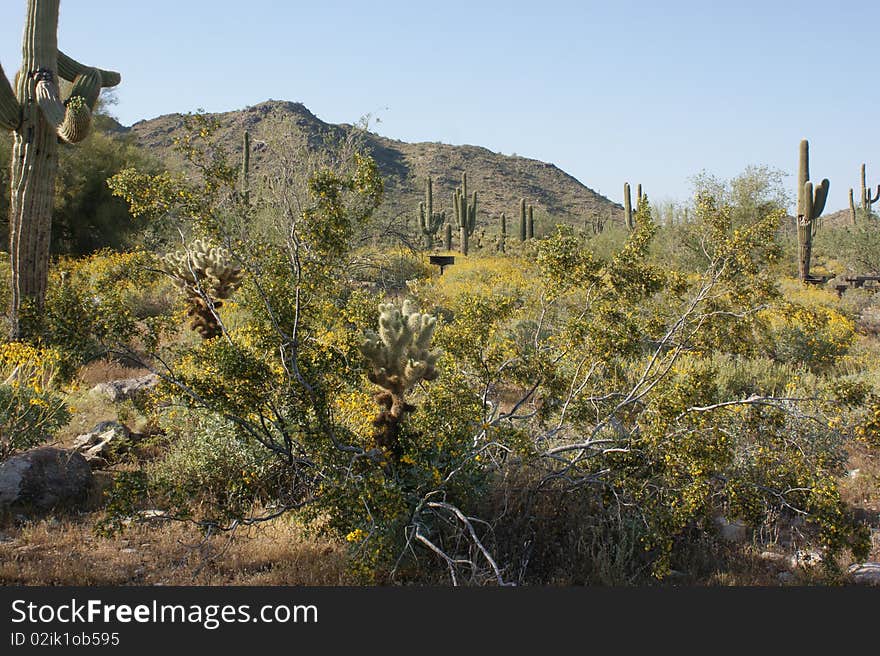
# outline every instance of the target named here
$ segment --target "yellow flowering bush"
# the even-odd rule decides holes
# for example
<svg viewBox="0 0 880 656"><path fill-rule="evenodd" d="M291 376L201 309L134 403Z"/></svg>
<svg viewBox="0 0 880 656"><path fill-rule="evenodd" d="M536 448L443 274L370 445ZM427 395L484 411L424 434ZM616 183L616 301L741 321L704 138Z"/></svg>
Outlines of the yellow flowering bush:
<svg viewBox="0 0 880 656"><path fill-rule="evenodd" d="M60 358L59 353L53 349L36 347L20 342L0 343L0 461L17 451L29 448L49 439L55 431L65 425L70 419L70 412L62 398L52 388Z"/></svg>
<svg viewBox="0 0 880 656"><path fill-rule="evenodd" d="M767 352L777 361L804 365L815 371L826 369L847 354L855 339L855 324L838 310L825 306L807 306L792 302L782 302L772 308L761 311L758 316L764 322L762 335Z"/></svg>
<svg viewBox="0 0 880 656"><path fill-rule="evenodd" d="M123 349L136 344L152 349L172 328L171 284L156 270L153 255L141 251L122 253L102 251L82 258L62 258L50 272L51 279L43 312L34 319L39 327L40 340L59 352L58 373L64 379L71 378L79 366L115 350Z"/></svg>

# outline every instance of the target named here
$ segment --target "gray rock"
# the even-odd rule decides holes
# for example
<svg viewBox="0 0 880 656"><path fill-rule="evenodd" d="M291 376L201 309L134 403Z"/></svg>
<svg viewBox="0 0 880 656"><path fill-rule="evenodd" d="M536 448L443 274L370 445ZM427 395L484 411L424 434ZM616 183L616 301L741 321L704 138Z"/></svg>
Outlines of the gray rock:
<svg viewBox="0 0 880 656"><path fill-rule="evenodd" d="M158 384L159 380L158 376L154 374L149 374L137 378L116 380L98 384L90 390L90 394L97 396L103 396L112 402L117 402L132 399L140 395L147 393Z"/></svg>
<svg viewBox="0 0 880 656"><path fill-rule="evenodd" d="M130 430L120 422L106 421L97 425L89 432L79 436L73 441L73 447L94 467L106 466L112 459L114 452L121 452L125 447L125 443L131 436Z"/></svg>
<svg viewBox="0 0 880 656"><path fill-rule="evenodd" d="M771 551L764 551L759 556L760 559L769 563L780 566L787 566L789 559L785 554Z"/></svg>
<svg viewBox="0 0 880 656"><path fill-rule="evenodd" d="M46 511L55 508L77 506L86 500L92 484L92 470L85 458L78 453L52 447L39 447L14 456L0 464L0 508L27 511Z"/></svg>
<svg viewBox="0 0 880 656"><path fill-rule="evenodd" d="M749 528L746 523L738 519L730 520L723 516L719 515L713 518L718 529L721 538L726 541L730 542L739 543L745 542L749 536Z"/></svg>
<svg viewBox="0 0 880 656"><path fill-rule="evenodd" d="M817 551L799 550L790 558L790 564L792 568L807 568L815 566L819 564L823 561L823 556Z"/></svg>
<svg viewBox="0 0 880 656"><path fill-rule="evenodd" d="M777 575L779 581L784 584L793 582L795 578L791 572L787 571L783 571Z"/></svg>
<svg viewBox="0 0 880 656"><path fill-rule="evenodd" d="M851 578L854 583L862 585L880 585L880 562L866 562L864 563L851 565L848 570Z"/></svg>

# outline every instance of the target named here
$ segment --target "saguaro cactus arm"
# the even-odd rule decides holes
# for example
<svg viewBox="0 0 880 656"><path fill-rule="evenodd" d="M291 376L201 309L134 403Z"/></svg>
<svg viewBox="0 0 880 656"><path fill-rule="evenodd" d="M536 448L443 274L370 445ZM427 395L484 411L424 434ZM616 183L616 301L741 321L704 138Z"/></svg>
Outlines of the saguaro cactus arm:
<svg viewBox="0 0 880 656"><path fill-rule="evenodd" d="M91 123L91 115L101 90L105 85L105 78L112 82L120 79L119 74L101 71L94 68L80 66L82 72L75 75L69 96L65 101L61 101L55 75L50 69L41 69L34 74L36 99L45 119L54 127L60 138L69 143L78 143L88 135Z"/></svg>
<svg viewBox="0 0 880 656"><path fill-rule="evenodd" d="M21 116L22 110L10 83L4 72L0 63L0 128L8 130L13 130L17 129L21 121Z"/></svg>
<svg viewBox="0 0 880 656"><path fill-rule="evenodd" d="M70 82L74 82L77 77L91 71L96 71L100 77L100 88L108 88L116 86L121 83L121 76L118 72L105 70L89 67L78 62L59 50L57 58L58 74L61 78Z"/></svg>

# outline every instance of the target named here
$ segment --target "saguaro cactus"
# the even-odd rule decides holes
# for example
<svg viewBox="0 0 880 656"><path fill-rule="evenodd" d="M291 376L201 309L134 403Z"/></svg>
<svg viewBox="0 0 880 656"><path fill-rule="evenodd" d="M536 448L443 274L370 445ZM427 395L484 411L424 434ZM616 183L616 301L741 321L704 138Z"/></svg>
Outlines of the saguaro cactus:
<svg viewBox="0 0 880 656"><path fill-rule="evenodd" d="M498 238L497 247L498 252L504 253L506 248L507 228L506 214L502 212L501 217L501 230Z"/></svg>
<svg viewBox="0 0 880 656"><path fill-rule="evenodd" d="M204 340L219 336L223 331L216 311L238 286L243 276L243 271L230 263L229 253L226 249L210 246L202 240L195 240L188 249L167 254L162 260L162 268L186 295L187 301L187 314L192 317L190 328L199 333Z"/></svg>
<svg viewBox="0 0 880 656"><path fill-rule="evenodd" d="M523 242L534 237L534 208L532 204L527 204L526 199L520 199L520 223L519 227L520 231L520 241Z"/></svg>
<svg viewBox="0 0 880 656"><path fill-rule="evenodd" d="M243 137L243 145L242 162L240 176L240 191L243 202L248 205L250 201L250 139L249 132L245 131Z"/></svg>
<svg viewBox="0 0 880 656"><path fill-rule="evenodd" d="M477 197L477 192L473 191L471 203L468 202L467 183L467 173L462 173L462 185L453 192L453 205L455 209L456 222L459 228L460 238L460 252L464 255L468 255L468 244L470 236L474 233L476 225Z"/></svg>
<svg viewBox="0 0 880 656"><path fill-rule="evenodd" d="M444 233L444 247L446 251L452 251L452 227L450 223L446 223Z"/></svg>
<svg viewBox="0 0 880 656"><path fill-rule="evenodd" d="M628 182L624 184L624 212L626 225L628 229L632 231L635 227L635 223L634 218L630 184ZM641 184L637 184L637 199L636 208L641 202L643 196Z"/></svg>
<svg viewBox="0 0 880 656"><path fill-rule="evenodd" d="M31 328L22 325L23 304L32 304L35 311L41 309L45 299L48 271L51 222L58 157L58 140L76 144L87 136L91 122L91 114L102 88L116 86L122 80L118 73L86 67L57 50L59 0L28 0L22 48L22 67L17 76L14 91L0 66L0 126L13 132L14 140L12 158L9 228L12 272L11 333L14 338L26 336ZM63 102L59 96L59 77L73 83L69 95Z"/></svg>
<svg viewBox="0 0 880 656"><path fill-rule="evenodd" d="M375 395L375 399L382 409L375 419L377 445L386 449L397 459L401 455L398 441L400 425L406 414L414 409L406 400L406 394L421 381L431 381L437 378L436 362L440 353L430 348L436 321L434 317L419 312L410 300L405 300L401 308L392 303L379 305L379 332L366 331L360 349L369 364L368 379L383 390Z"/></svg>
<svg viewBox="0 0 880 656"><path fill-rule="evenodd" d="M877 193L872 195L871 190L867 185L865 173L865 165L862 164L861 176L862 188L862 210L867 217L871 214L871 206L880 199L880 185L877 185ZM850 201L850 207L852 216L853 226L856 222L856 216L852 201ZM849 189L850 199L852 199L853 189Z"/></svg>
<svg viewBox="0 0 880 656"><path fill-rule="evenodd" d="M420 229L425 239L425 247L429 250L433 248L433 242L434 236L446 219L445 212L439 212L435 213L433 210L433 199L432 180L429 176L426 181L425 196L425 201L419 203L419 221Z"/></svg>
<svg viewBox="0 0 880 656"><path fill-rule="evenodd" d="M799 277L801 281L809 280L812 249L812 243L818 224L818 218L823 212L830 185L828 178L824 179L815 188L810 180L809 165L809 142L805 139L800 142L799 156L797 216Z"/></svg>
<svg viewBox="0 0 880 656"><path fill-rule="evenodd" d="M855 226L857 222L857 214L854 199L854 191L851 187L849 190L849 197L850 217L851 225Z"/></svg>

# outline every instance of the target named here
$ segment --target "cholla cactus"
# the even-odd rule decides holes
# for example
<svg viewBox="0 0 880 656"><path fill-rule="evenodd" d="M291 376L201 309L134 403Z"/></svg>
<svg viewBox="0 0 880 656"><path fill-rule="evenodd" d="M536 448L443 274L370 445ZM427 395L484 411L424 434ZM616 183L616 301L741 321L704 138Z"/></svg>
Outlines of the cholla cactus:
<svg viewBox="0 0 880 656"><path fill-rule="evenodd" d="M379 332L367 331L360 349L370 363L369 380L385 390L374 397L383 409L373 422L378 430L376 437L378 446L386 448L399 457L399 425L406 413L415 409L405 401L406 394L421 381L430 381L436 379L437 373L435 366L439 353L430 348L436 321L431 315L420 313L411 301L405 300L401 308L392 303L379 305Z"/></svg>
<svg viewBox="0 0 880 656"><path fill-rule="evenodd" d="M229 253L226 249L210 246L204 241L199 239L193 242L189 249L168 254L162 259L163 269L173 279L175 284L186 294L189 307L188 314L192 319L190 327L201 335L203 339L209 339L222 334L221 326L214 310L222 305L223 300L229 298L242 279L243 273L241 269L231 265L229 261Z"/></svg>

